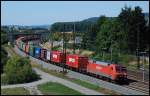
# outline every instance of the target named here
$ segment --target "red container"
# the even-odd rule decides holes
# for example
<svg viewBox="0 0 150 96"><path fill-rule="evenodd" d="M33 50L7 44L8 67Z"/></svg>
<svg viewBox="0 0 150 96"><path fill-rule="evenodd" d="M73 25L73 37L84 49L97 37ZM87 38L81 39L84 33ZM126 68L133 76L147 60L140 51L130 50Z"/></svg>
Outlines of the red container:
<svg viewBox="0 0 150 96"><path fill-rule="evenodd" d="M25 42L23 45L23 50L25 53L26 46Z"/></svg>
<svg viewBox="0 0 150 96"><path fill-rule="evenodd" d="M16 42L17 48L19 44L19 39L17 39Z"/></svg>
<svg viewBox="0 0 150 96"><path fill-rule="evenodd" d="M39 56L43 59L46 59L46 54L47 50L45 49L41 49L41 56Z"/></svg>
<svg viewBox="0 0 150 96"><path fill-rule="evenodd" d="M16 39L16 45L19 46L19 42L21 39L21 37L20 37Z"/></svg>
<svg viewBox="0 0 150 96"><path fill-rule="evenodd" d="M29 45L27 44L25 44L25 52L28 53L29 53Z"/></svg>
<svg viewBox="0 0 150 96"><path fill-rule="evenodd" d="M88 57L75 55L76 54L67 54L66 59L66 65L70 66L71 67L83 70L86 70L88 62Z"/></svg>
<svg viewBox="0 0 150 96"><path fill-rule="evenodd" d="M65 63L65 58L66 60L65 55L66 54L64 54L60 51L52 51L51 54L51 60L52 62L61 63Z"/></svg>

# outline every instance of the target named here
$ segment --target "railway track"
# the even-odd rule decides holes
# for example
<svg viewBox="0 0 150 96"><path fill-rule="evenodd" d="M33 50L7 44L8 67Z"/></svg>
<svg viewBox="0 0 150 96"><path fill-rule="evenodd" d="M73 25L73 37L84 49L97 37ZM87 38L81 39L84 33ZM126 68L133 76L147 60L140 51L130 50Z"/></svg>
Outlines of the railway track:
<svg viewBox="0 0 150 96"><path fill-rule="evenodd" d="M135 83L131 83L128 85L123 85L124 87L138 91L146 94L147 95L149 95L149 85L146 85L140 82L133 82Z"/></svg>
<svg viewBox="0 0 150 96"><path fill-rule="evenodd" d="M141 81L143 80L143 72L141 70L139 71L128 70L127 73L129 77L134 77L134 79ZM144 71L144 79L145 81L149 81L149 71Z"/></svg>
<svg viewBox="0 0 150 96"><path fill-rule="evenodd" d="M149 94L148 90L149 90L149 87L147 88L147 86L146 85L143 85L141 84L140 86L139 82L136 82L136 80L130 79L130 81L133 81L129 83L129 85L122 85L122 87L124 87L132 90L135 90L136 91L135 94L139 94L138 92L143 93L143 94ZM125 91L125 90L123 90L124 88L121 88L121 86L120 85L118 86L118 84L112 84L115 85L113 88L111 84L109 86L112 87L113 90L117 89L116 90L118 89L119 90L119 88L121 88L122 89L122 91ZM125 93L123 92L124 94L134 94L134 93L132 93L132 91L131 92L128 92L129 90L125 92L128 92L128 93ZM94 79L93 76L90 76L90 78L93 78L94 81ZM115 88L115 86L118 86L118 87ZM107 81L101 80L105 82ZM96 80L96 78L95 79ZM147 90L145 91L145 90ZM23 52L22 52L23 53ZM39 61L40 61L40 60ZM55 65L56 66L56 65ZM60 66L59 67L60 67ZM81 74L81 73L80 73ZM85 75L85 74L84 74ZM134 81L134 82L133 82ZM110 82L109 82L110 83ZM102 84L103 85L103 84ZM107 84L106 84L107 85ZM105 85L104 85L105 86ZM120 86L120 87L119 86ZM145 87L146 86L146 87ZM108 87L109 88L109 87ZM137 93L136 93L137 92Z"/></svg>
<svg viewBox="0 0 150 96"><path fill-rule="evenodd" d="M133 89L133 90L136 90L143 93L145 93L146 95L149 95L149 80L147 79L144 82L142 82L142 77L139 76L137 74L136 75L133 75L133 73L131 73L130 75L128 75L129 85L122 85L125 86L126 88ZM134 73L135 74L135 73ZM138 76L138 77L137 76Z"/></svg>
<svg viewBox="0 0 150 96"><path fill-rule="evenodd" d="M142 83L148 85L149 85L149 80L144 80L144 83L143 80L141 77L137 78L137 76L132 75L128 75L128 78Z"/></svg>

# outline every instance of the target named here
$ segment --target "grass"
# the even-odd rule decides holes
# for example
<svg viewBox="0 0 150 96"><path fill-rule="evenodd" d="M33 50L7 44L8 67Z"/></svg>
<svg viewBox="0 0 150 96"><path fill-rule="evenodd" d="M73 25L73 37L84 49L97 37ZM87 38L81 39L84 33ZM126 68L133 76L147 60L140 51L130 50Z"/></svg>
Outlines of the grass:
<svg viewBox="0 0 150 96"><path fill-rule="evenodd" d="M12 46L6 45L4 47L8 53L9 51L9 53L14 56L18 56L17 55L12 48Z"/></svg>
<svg viewBox="0 0 150 96"><path fill-rule="evenodd" d="M66 75L61 72L58 72L54 70L50 70L45 68L42 68L41 66L34 63L32 63L32 67L36 67L40 69L45 72L55 76L58 77L65 79L72 82L82 86L96 91L106 94L111 95L120 95L120 94L111 90L103 88L93 84L89 83L88 82L73 78L70 78L66 76Z"/></svg>
<svg viewBox="0 0 150 96"><path fill-rule="evenodd" d="M49 82L44 84L38 85L38 89L43 93L41 94L48 95L83 95L83 94L79 92L65 86L61 84L54 82Z"/></svg>
<svg viewBox="0 0 150 96"><path fill-rule="evenodd" d="M103 88L98 86L84 81L77 79L72 79L72 78L69 80L75 83L90 89L103 93L109 95L122 95L118 93L108 89Z"/></svg>
<svg viewBox="0 0 150 96"><path fill-rule="evenodd" d="M5 74L3 74L5 73L1 74L1 85L6 85L7 83L5 78Z"/></svg>
<svg viewBox="0 0 150 96"><path fill-rule="evenodd" d="M24 88L20 87L16 87L18 88L11 88L1 89L1 95L29 95L30 94L29 91Z"/></svg>

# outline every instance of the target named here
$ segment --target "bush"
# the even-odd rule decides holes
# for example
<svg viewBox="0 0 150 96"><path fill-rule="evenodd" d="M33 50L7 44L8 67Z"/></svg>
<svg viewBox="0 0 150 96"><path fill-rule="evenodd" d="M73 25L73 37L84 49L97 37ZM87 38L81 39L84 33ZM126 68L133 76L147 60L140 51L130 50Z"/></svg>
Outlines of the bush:
<svg viewBox="0 0 150 96"><path fill-rule="evenodd" d="M6 76L3 74L1 74L1 85L6 85L7 83Z"/></svg>
<svg viewBox="0 0 150 96"><path fill-rule="evenodd" d="M4 71L6 75L6 82L9 84L24 83L30 82L35 80L39 79L39 76L33 71L31 66L30 63L29 59L27 58L11 57L13 58L10 58L7 62L6 67L5 65Z"/></svg>
<svg viewBox="0 0 150 96"><path fill-rule="evenodd" d="M1 47L1 73L3 73L3 68L6 64L8 59L8 52L7 54L6 49L5 51L3 47Z"/></svg>

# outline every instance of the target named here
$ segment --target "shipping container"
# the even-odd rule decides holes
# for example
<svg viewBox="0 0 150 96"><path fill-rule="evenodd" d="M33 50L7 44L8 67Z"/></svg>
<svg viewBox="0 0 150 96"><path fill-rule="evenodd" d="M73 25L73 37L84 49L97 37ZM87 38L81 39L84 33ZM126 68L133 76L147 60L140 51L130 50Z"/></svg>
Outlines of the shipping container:
<svg viewBox="0 0 150 96"><path fill-rule="evenodd" d="M16 41L16 44L18 48L19 44L20 39L19 37Z"/></svg>
<svg viewBox="0 0 150 96"><path fill-rule="evenodd" d="M46 59L46 54L47 50L45 49L41 49L41 54L40 58L42 59Z"/></svg>
<svg viewBox="0 0 150 96"><path fill-rule="evenodd" d="M32 56L34 56L34 47L31 45L29 45L29 54Z"/></svg>
<svg viewBox="0 0 150 96"><path fill-rule="evenodd" d="M23 52L23 45L24 43L20 40L19 44L20 42L19 47Z"/></svg>
<svg viewBox="0 0 150 96"><path fill-rule="evenodd" d="M25 51L28 55L29 53L29 45L27 43L26 45L25 48L26 46Z"/></svg>
<svg viewBox="0 0 150 96"><path fill-rule="evenodd" d="M18 48L19 43L18 45L18 38L15 43Z"/></svg>
<svg viewBox="0 0 150 96"><path fill-rule="evenodd" d="M24 42L23 46L23 50L25 53L26 49L26 44Z"/></svg>
<svg viewBox="0 0 150 96"><path fill-rule="evenodd" d="M36 58L40 58L41 50L41 48L39 47L34 47L34 55Z"/></svg>
<svg viewBox="0 0 150 96"><path fill-rule="evenodd" d="M59 51L51 51L51 60L52 62L61 63L65 63L66 60L65 55L63 52Z"/></svg>
<svg viewBox="0 0 150 96"><path fill-rule="evenodd" d="M19 39L18 44L18 46L21 50L21 41Z"/></svg>
<svg viewBox="0 0 150 96"><path fill-rule="evenodd" d="M39 40L33 40L28 42L29 45L33 45L38 46L39 44Z"/></svg>
<svg viewBox="0 0 150 96"><path fill-rule="evenodd" d="M34 43L32 41L28 41L28 44L31 45Z"/></svg>
<svg viewBox="0 0 150 96"><path fill-rule="evenodd" d="M74 54L67 54L66 59L66 65L71 66L69 67L75 68L81 70L86 70L88 62L88 57L76 55Z"/></svg>
<svg viewBox="0 0 150 96"><path fill-rule="evenodd" d="M47 52L46 56L47 54L46 58L47 60L51 60L51 52L47 50L46 54Z"/></svg>

